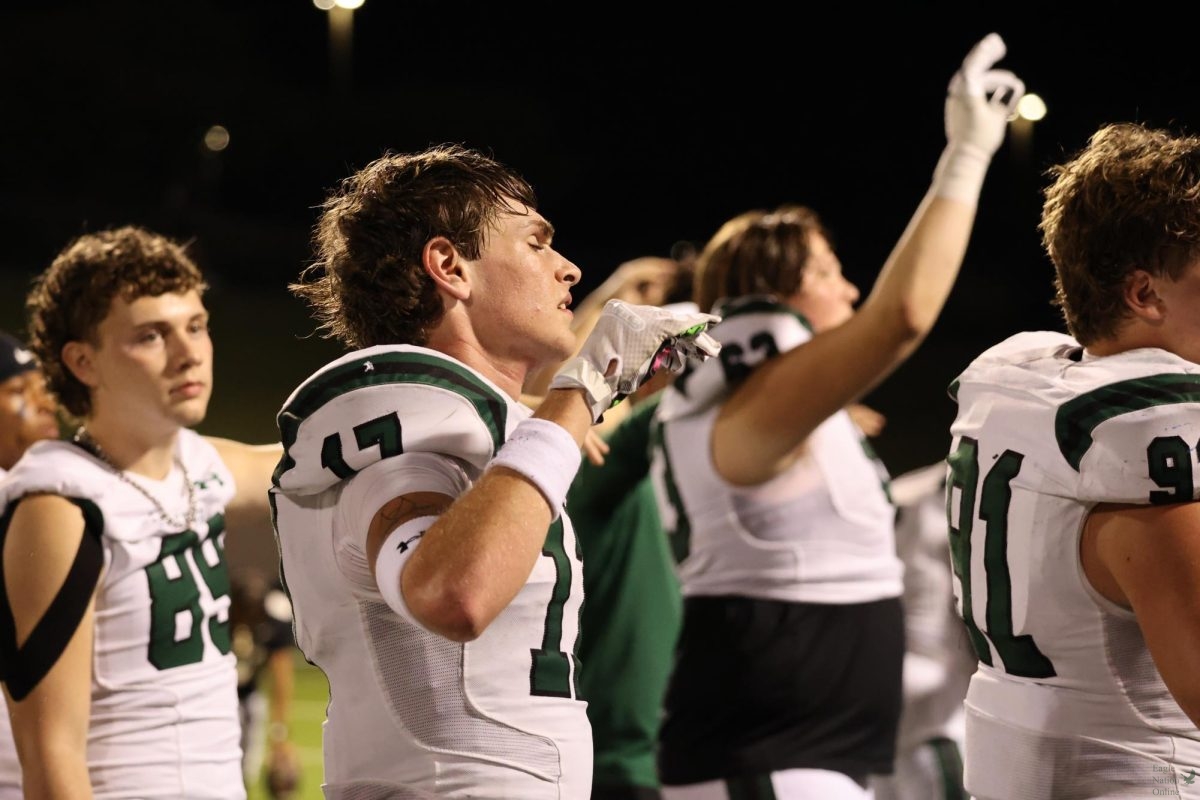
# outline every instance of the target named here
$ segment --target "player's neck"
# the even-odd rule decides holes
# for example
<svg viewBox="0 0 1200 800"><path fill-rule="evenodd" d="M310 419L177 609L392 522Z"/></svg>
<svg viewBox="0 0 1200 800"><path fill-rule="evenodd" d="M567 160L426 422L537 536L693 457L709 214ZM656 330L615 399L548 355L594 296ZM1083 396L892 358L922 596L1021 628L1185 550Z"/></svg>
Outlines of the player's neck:
<svg viewBox="0 0 1200 800"><path fill-rule="evenodd" d="M489 352L476 341L467 337L447 335L441 331L436 331L430 337L427 347L446 354L477 371L494 383L511 399L520 401L522 387L529 370L528 365L522 362L512 362L504 360Z"/></svg>
<svg viewBox="0 0 1200 800"><path fill-rule="evenodd" d="M1110 356L1136 349L1153 348L1170 350L1159 330L1149 326L1129 322L1122 326L1114 336L1095 340L1085 346L1086 351L1091 355L1099 357Z"/></svg>
<svg viewBox="0 0 1200 800"><path fill-rule="evenodd" d="M157 480L163 479L168 475L173 464L179 427L170 427L154 432L125 420L102 416L93 416L84 421L85 436L98 446L107 461L116 468Z"/></svg>

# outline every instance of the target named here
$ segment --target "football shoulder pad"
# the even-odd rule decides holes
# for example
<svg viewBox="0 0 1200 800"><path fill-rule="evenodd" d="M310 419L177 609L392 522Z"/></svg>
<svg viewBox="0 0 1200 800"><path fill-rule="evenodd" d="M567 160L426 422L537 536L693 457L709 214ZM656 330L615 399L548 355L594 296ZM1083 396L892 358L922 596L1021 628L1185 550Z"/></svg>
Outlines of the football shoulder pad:
<svg viewBox="0 0 1200 800"><path fill-rule="evenodd" d="M405 345L371 347L351 353L324 367L300 385L283 406L277 417L284 453L273 477L273 484L286 494L305 495L322 492L382 459L413 452L428 452L454 457L476 474L485 467L516 424L531 412L508 398L498 387L476 371L450 357L427 348Z"/></svg>
<svg viewBox="0 0 1200 800"><path fill-rule="evenodd" d="M1057 407L1054 423L1057 446L1068 464L1079 473L1079 499L1098 502L1129 503L1172 503L1196 498L1196 482L1200 477L1197 449L1200 444L1200 366L1158 349L1141 349L1082 363L1079 373L1090 366L1101 372L1096 382Z"/></svg>

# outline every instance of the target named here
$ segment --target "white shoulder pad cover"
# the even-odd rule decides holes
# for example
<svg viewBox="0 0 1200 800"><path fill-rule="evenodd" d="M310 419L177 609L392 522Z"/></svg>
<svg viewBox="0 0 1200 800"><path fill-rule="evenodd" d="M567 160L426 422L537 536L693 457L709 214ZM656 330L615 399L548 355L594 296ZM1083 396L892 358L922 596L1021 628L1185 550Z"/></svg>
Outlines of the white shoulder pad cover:
<svg viewBox="0 0 1200 800"><path fill-rule="evenodd" d="M287 494L303 495L319 493L382 459L408 452L433 452L454 457L481 471L518 421L511 401L489 380L452 358L425 348L406 346L379 346L349 354L319 371L294 392L277 417L284 454L274 476L274 484Z"/></svg>
<svg viewBox="0 0 1200 800"><path fill-rule="evenodd" d="M754 295L716 306L713 313L721 315L723 319L708 331L722 346L720 354L686 370L677 377L664 393L658 414L664 421L700 412L721 399L756 367L771 357L789 351L812 338L811 327L800 314L768 295Z"/></svg>
<svg viewBox="0 0 1200 800"><path fill-rule="evenodd" d="M30 493L47 493L73 498L90 500L100 505L111 486L113 475L111 468L78 446L67 441L42 441L34 444L0 484L0 513L11 503ZM178 452L189 478L208 504L221 510L233 497L236 490L232 475L214 447L196 432L184 428L179 435Z"/></svg>
<svg viewBox="0 0 1200 800"><path fill-rule="evenodd" d="M108 484L106 478L112 473L107 467L74 444L62 441L41 441L34 444L0 483L0 513L4 512L11 503L30 493L48 493L62 496L96 501Z"/></svg>
<svg viewBox="0 0 1200 800"><path fill-rule="evenodd" d="M1093 366L1104 369L1104 382L1058 406L1055 419L1056 444L1067 462L1079 472L1080 499L1085 501L1154 504L1177 502L1196 499L1200 475L1197 448L1200 444L1200 367L1163 351L1144 349L1097 360Z"/></svg>

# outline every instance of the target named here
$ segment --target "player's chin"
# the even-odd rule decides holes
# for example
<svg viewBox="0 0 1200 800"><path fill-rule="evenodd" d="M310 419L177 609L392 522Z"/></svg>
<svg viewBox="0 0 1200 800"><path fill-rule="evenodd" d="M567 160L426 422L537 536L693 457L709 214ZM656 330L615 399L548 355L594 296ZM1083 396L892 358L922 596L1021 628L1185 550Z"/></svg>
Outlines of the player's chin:
<svg viewBox="0 0 1200 800"><path fill-rule="evenodd" d="M546 360L550 362L562 361L575 353L577 342L574 332L568 329L552 337L547 337L543 340L546 353Z"/></svg>
<svg viewBox="0 0 1200 800"><path fill-rule="evenodd" d="M175 405L173 409L173 416L178 423L184 427L190 427L198 424L205 419L209 397L207 396L193 398Z"/></svg>

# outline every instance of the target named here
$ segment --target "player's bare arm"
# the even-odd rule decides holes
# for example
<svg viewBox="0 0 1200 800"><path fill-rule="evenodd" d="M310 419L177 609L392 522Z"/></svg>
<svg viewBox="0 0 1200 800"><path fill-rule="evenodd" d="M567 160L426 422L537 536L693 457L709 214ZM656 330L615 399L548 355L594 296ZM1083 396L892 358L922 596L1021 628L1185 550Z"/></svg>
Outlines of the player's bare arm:
<svg viewBox="0 0 1200 800"><path fill-rule="evenodd" d="M420 543L401 573L401 590L408 609L427 628L457 642L476 639L519 592L541 552L548 527L555 516L540 489L523 474L502 466L487 470L477 484L452 503L422 535ZM559 424L580 445L592 423L592 414L582 393L575 390L552 390L537 410L536 417ZM407 521L422 516L414 511L417 506L437 507L437 496L409 495L396 507L385 506L372 525L372 538L381 543L386 536L382 529L390 531ZM379 544L369 558L375 564ZM390 520L383 518L384 511L393 516Z"/></svg>
<svg viewBox="0 0 1200 800"><path fill-rule="evenodd" d="M1134 611L1151 655L1172 696L1192 721L1200 726L1200 617L1200 587L1194 578L1200 569L1200 539L1195 535L1200 526L1200 503L1191 502L1160 506L1119 506L1102 503L1089 516L1081 540L1081 559L1085 574L1094 588L1111 601Z"/></svg>
<svg viewBox="0 0 1200 800"><path fill-rule="evenodd" d="M272 474L283 453L282 445L278 443L253 445L225 438L208 436L204 438L215 447L222 460L233 475L236 487L236 494L225 510L232 527L237 528L247 525L270 531L270 512L268 497Z"/></svg>
<svg viewBox="0 0 1200 800"><path fill-rule="evenodd" d="M51 495L33 495L22 500L15 510L4 544L4 583L13 616L20 666L20 681L8 680L6 687L14 734L22 766L25 796L39 800L70 800L92 798L87 766L87 736L90 707L94 576L79 614L55 613L52 603L71 587L64 586L75 564L86 534L82 510L64 498Z"/></svg>

